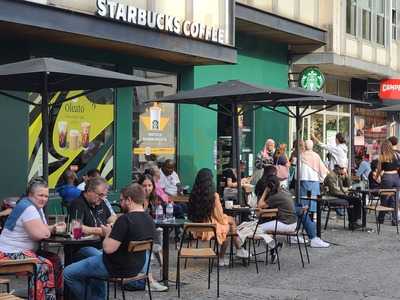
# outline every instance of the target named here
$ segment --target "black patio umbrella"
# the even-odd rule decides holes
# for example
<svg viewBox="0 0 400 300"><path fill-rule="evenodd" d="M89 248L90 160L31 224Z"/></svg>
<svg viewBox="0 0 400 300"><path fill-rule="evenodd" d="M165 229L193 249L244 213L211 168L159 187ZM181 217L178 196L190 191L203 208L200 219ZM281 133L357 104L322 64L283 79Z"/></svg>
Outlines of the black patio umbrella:
<svg viewBox="0 0 400 300"><path fill-rule="evenodd" d="M301 129L302 119L316 113L330 108L337 105L371 106L370 104L362 101L352 99L319 92L311 92L298 88L291 88L290 91L301 91L307 95L307 97L291 98L274 100L270 100L254 102L253 104L258 105L287 116L296 120L296 139L298 142L301 138ZM296 151L297 157L296 170L296 174L300 174L300 143L297 143L297 147ZM296 199L300 200L300 181L296 180ZM320 106L325 104L325 107L312 111L308 111L309 108L313 106ZM286 112L281 110L277 110L277 108L285 108Z"/></svg>
<svg viewBox="0 0 400 300"><path fill-rule="evenodd" d="M240 150L239 135L238 116L244 113L246 110L242 108L238 110L238 105L255 104L264 101L270 101L274 102L285 99L302 99L310 96L307 92L300 90L278 89L250 84L239 80L229 80L204 87L195 89L188 91L181 91L176 94L164 97L160 99L149 100L146 102L157 102L181 104L195 104L200 106L232 117L233 136L232 141L233 155L233 166L237 171L238 197L241 201L241 193ZM211 107L218 104L218 108Z"/></svg>
<svg viewBox="0 0 400 300"><path fill-rule="evenodd" d="M397 105L392 105L379 108L375 109L376 111L391 112L400 112L400 104L395 104Z"/></svg>
<svg viewBox="0 0 400 300"><path fill-rule="evenodd" d="M0 65L0 94L4 95L31 105L41 106L42 118L43 163L43 177L47 182L48 178L48 153L49 139L48 135L49 129L49 93L53 92L77 90L83 90L83 92L72 97L64 99L63 102L85 95L104 88L110 88L153 85L170 85L163 82L139 77L88 66L77 63L50 58L36 58L18 62ZM20 91L40 93L42 100L40 104L32 102L4 91Z"/></svg>

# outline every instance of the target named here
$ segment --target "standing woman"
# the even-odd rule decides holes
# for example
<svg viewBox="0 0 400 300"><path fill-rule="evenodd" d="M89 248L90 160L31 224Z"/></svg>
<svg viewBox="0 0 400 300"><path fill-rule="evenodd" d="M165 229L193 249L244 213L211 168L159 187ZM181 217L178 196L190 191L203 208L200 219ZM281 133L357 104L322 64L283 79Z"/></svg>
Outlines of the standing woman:
<svg viewBox="0 0 400 300"><path fill-rule="evenodd" d="M381 188L384 189L396 188L400 188L400 180L399 176L398 171L400 167L400 159L399 155L394 150L390 141L386 140L382 143L378 164L378 174L380 174L381 180ZM395 207L395 199L392 197L383 197L381 201L382 201L382 205L390 207ZM378 221L383 224L385 214L384 212L380 212L378 216ZM392 224L395 224L396 220L396 212L394 212L392 216Z"/></svg>
<svg viewBox="0 0 400 300"><path fill-rule="evenodd" d="M285 144L280 144L274 155L274 164L277 170L277 176L279 179L282 187L287 188L288 188L288 184L289 170L290 165L289 160L286 154L286 149L287 145Z"/></svg>
<svg viewBox="0 0 400 300"><path fill-rule="evenodd" d="M46 182L40 178L35 178L29 184L27 190L27 196L20 199L5 223L4 229L0 236L0 260L13 260L31 258L37 258L36 271L36 282L30 281L28 299L46 300L62 299L62 266L60 260L57 255L39 250L39 241L44 239L49 238L56 225L48 226L45 218L43 207L47 204L49 190ZM36 286L36 295L34 295L34 283Z"/></svg>
<svg viewBox="0 0 400 300"><path fill-rule="evenodd" d="M300 196L307 196L307 192L310 191L312 196L316 197L321 194L320 189L320 182L323 182L325 178L329 172L328 170L317 153L313 151L313 140L305 140L305 151L301 153L300 160ZM313 213L316 212L316 202L311 200L311 206L308 210ZM308 200L301 200L302 205L308 205Z"/></svg>
<svg viewBox="0 0 400 300"><path fill-rule="evenodd" d="M188 217L192 222L205 223L212 223L216 225L216 239L219 245L221 245L221 250L219 253L221 266L229 265L229 261L224 261L224 256L227 246L227 235L229 232L236 233L236 225L233 218L224 214L218 193L216 193L213 181L213 176L211 170L203 167L197 174L190 196L188 206ZM235 236L234 240L235 246L238 250L236 256L244 258L248 258L249 252L241 247L239 239ZM199 236L202 240L209 240L214 237L213 232L206 232Z"/></svg>
<svg viewBox="0 0 400 300"><path fill-rule="evenodd" d="M275 141L272 139L267 139L265 143L264 147L257 155L255 165L256 163L256 167L260 168L263 166L269 165L273 165L274 163L275 145Z"/></svg>

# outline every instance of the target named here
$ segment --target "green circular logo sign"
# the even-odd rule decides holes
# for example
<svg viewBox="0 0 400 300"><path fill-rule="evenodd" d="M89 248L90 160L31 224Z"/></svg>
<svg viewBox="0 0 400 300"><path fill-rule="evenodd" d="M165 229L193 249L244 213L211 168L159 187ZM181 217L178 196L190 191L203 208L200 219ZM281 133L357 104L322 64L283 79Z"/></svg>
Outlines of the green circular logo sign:
<svg viewBox="0 0 400 300"><path fill-rule="evenodd" d="M308 67L303 70L300 74L299 79L299 86L307 90L312 91L320 91L324 86L325 82L325 78L323 74L318 67L312 66L313 67Z"/></svg>

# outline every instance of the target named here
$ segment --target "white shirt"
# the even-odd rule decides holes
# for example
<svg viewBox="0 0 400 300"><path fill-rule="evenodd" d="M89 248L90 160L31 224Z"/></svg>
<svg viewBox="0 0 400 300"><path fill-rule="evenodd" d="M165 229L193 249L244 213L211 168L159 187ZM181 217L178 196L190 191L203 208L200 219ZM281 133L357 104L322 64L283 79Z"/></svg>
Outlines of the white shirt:
<svg viewBox="0 0 400 300"><path fill-rule="evenodd" d="M318 182L320 181L318 172L317 172L305 163L301 162L300 165L300 180L303 181L313 181Z"/></svg>
<svg viewBox="0 0 400 300"><path fill-rule="evenodd" d="M84 191L85 190L86 182L84 181L80 183L77 187L79 190Z"/></svg>
<svg viewBox="0 0 400 300"><path fill-rule="evenodd" d="M329 162L329 170L333 170L335 165L346 166L347 168L348 164L348 149L346 144L344 144L330 145L321 143L320 146L325 149L330 153L332 157L330 161Z"/></svg>
<svg viewBox="0 0 400 300"><path fill-rule="evenodd" d="M14 253L21 252L27 250L31 250L35 251L38 247L38 242L32 240L28 233L25 229L23 223L27 222L32 220L41 219L41 218L36 208L32 205L28 206L17 220L17 221L13 231L4 228L0 236L0 251L6 253ZM43 209L40 209L43 215L44 215ZM47 224L46 220L43 221Z"/></svg>
<svg viewBox="0 0 400 300"><path fill-rule="evenodd" d="M171 175L167 176L164 174L162 170L160 170L160 180L159 182L162 189L168 194L172 196L176 196L178 191L177 186L180 182L179 178L176 172L174 170Z"/></svg>

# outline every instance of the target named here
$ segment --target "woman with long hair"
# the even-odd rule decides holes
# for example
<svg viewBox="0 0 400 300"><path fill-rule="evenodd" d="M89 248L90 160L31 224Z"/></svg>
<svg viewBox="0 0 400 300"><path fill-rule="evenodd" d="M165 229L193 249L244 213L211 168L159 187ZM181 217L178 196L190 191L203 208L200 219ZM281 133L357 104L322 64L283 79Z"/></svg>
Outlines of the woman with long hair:
<svg viewBox="0 0 400 300"><path fill-rule="evenodd" d="M211 170L203 167L197 174L190 196L188 206L188 217L192 222L205 223L212 223L216 225L216 239L219 245L221 245L220 258L220 266L228 265L229 261L224 261L224 256L227 246L227 235L229 232L236 233L236 225L233 218L224 214L219 195L217 195L213 181L213 176ZM236 254L238 257L247 258L249 254L247 250L241 248L240 242L238 238L234 239L236 249L238 249ZM209 240L214 237L212 232L207 232L198 237L204 240Z"/></svg>
<svg viewBox="0 0 400 300"><path fill-rule="evenodd" d="M400 165L400 159L399 155L394 150L390 141L386 140L382 143L378 163L378 174L380 174L381 182L381 189L400 188L400 178L398 172ZM392 197L382 197L382 205L390 207L395 207L395 199ZM378 221L383 224L385 214L384 212L380 212L378 216ZM396 224L396 211L392 215L392 224Z"/></svg>
<svg viewBox="0 0 400 300"><path fill-rule="evenodd" d="M286 153L287 144L280 144L274 155L274 164L277 169L277 176L279 179L283 187L288 188L288 183L289 171L290 163Z"/></svg>

